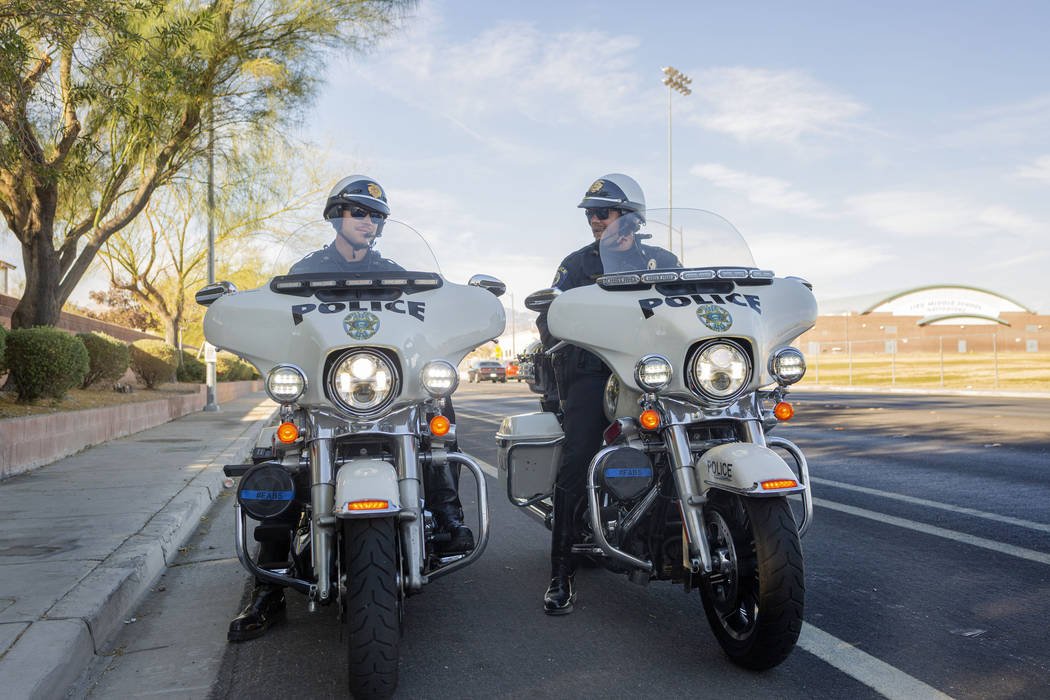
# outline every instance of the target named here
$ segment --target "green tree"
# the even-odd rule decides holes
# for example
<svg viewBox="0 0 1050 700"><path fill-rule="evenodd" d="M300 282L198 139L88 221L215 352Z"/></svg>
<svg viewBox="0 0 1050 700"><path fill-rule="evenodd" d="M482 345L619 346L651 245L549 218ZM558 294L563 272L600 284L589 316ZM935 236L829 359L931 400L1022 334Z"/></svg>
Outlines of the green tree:
<svg viewBox="0 0 1050 700"><path fill-rule="evenodd" d="M8 0L0 9L0 213L22 246L26 289L11 321L14 327L54 324L63 305L105 243L142 213L156 190L170 183L204 156L208 108L216 130L233 138L262 138L297 118L318 86L325 59L332 50L361 50L394 28L411 0Z"/></svg>
<svg viewBox="0 0 1050 700"><path fill-rule="evenodd" d="M159 320L167 343L177 346L182 328L203 318L203 309L193 303L193 293L206 283L208 249L206 215L206 186L192 174L156 192L142 214L131 225L113 235L100 252L100 260L109 273L112 288L123 290ZM318 211L321 186L316 168L299 160L300 147L290 147L278 141L253 145L245 154L236 148L217 174L215 237L216 259L225 267L260 271L260 266L243 264L250 253L264 254L268 243L302 224L294 219L298 212L313 203Z"/></svg>

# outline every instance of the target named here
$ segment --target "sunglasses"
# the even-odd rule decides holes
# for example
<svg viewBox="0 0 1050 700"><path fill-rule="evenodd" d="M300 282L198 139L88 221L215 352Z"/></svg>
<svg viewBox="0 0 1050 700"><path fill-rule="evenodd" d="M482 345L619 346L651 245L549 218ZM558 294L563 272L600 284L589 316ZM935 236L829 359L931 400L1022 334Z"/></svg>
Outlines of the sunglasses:
<svg viewBox="0 0 1050 700"><path fill-rule="evenodd" d="M347 206L342 209L343 214L355 219L370 217L372 222L378 224L387 218L386 215L358 206Z"/></svg>
<svg viewBox="0 0 1050 700"><path fill-rule="evenodd" d="M585 208L585 215L588 220L592 217L596 217L600 220L608 219L612 211L620 212L620 209L609 207L603 207L599 208Z"/></svg>

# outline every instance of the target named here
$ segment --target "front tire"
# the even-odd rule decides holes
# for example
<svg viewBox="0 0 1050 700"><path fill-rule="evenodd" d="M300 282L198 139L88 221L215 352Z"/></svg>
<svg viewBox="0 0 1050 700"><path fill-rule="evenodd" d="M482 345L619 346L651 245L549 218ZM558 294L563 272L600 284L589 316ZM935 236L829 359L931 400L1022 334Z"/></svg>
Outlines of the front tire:
<svg viewBox="0 0 1050 700"><path fill-rule="evenodd" d="M796 644L802 625L805 591L803 557L796 524L786 498L745 498L718 491L705 509L705 528L716 570L701 584L701 597L708 621L722 649L734 663L751 670L762 670L774 667L786 659Z"/></svg>
<svg viewBox="0 0 1050 700"><path fill-rule="evenodd" d="M349 689L354 698L390 698L397 687L401 612L401 595L398 578L397 528L393 518L369 518L344 521L343 530L343 567L347 578L344 617L348 647Z"/></svg>

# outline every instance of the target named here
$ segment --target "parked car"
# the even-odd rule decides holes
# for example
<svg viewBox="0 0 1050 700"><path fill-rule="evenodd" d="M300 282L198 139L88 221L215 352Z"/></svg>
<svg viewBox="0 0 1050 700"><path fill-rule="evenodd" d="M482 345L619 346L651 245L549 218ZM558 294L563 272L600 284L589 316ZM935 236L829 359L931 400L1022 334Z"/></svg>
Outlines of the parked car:
<svg viewBox="0 0 1050 700"><path fill-rule="evenodd" d="M489 381L506 383L506 369L502 364L496 361L480 360L476 360L471 366L468 371L468 378L470 382L474 382Z"/></svg>
<svg viewBox="0 0 1050 700"><path fill-rule="evenodd" d="M513 360L506 364L506 375L507 379L513 379L519 382L525 378L521 374L519 361Z"/></svg>

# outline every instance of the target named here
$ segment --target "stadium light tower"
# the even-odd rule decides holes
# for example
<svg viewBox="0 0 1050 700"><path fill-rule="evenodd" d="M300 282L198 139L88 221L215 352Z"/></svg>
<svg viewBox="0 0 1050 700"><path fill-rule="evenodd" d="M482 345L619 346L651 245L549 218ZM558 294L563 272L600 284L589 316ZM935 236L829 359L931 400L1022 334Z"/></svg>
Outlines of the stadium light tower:
<svg viewBox="0 0 1050 700"><path fill-rule="evenodd" d="M672 192L672 93L676 91L685 96L691 94L691 90L688 86L693 81L690 77L670 66L666 66L661 69L664 74L662 81L668 88L668 110L667 131L668 145L667 149L668 179L668 250L672 250L672 228L671 224Z"/></svg>

